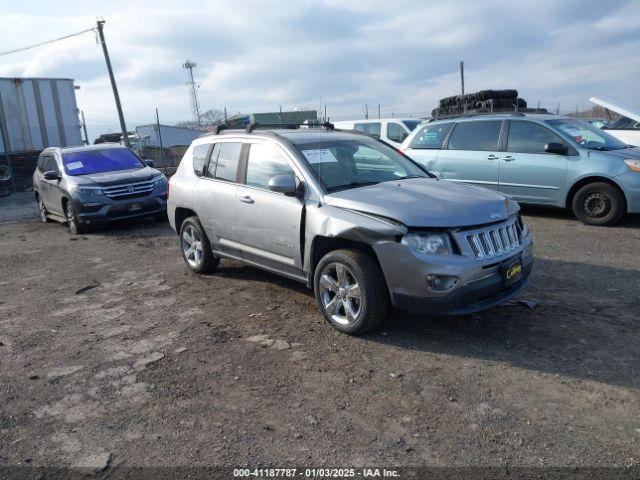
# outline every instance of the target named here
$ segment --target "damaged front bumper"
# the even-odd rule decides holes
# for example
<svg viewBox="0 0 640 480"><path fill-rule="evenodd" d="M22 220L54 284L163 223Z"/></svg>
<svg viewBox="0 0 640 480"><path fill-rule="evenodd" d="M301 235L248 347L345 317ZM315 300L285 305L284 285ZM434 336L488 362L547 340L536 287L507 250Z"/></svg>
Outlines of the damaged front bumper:
<svg viewBox="0 0 640 480"><path fill-rule="evenodd" d="M520 245L512 251L498 258L480 260L464 251L460 254L444 255L417 255L400 242L386 241L373 245L387 283L393 305L400 309L414 313L444 315L463 315L485 310L517 296L527 287L527 280L533 265L533 251L531 237L527 229L526 235L522 237ZM505 266L519 259L522 270L520 281L505 287L503 270ZM454 287L444 292L433 291L428 285L428 279L434 276L457 279Z"/></svg>

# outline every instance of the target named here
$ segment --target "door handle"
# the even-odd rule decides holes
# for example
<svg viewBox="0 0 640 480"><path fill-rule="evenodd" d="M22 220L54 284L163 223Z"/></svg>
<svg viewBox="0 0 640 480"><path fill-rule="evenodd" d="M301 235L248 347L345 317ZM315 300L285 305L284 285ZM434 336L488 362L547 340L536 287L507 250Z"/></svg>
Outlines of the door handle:
<svg viewBox="0 0 640 480"><path fill-rule="evenodd" d="M511 162L516 160L516 158L513 158L515 157L509 155L509 156L504 157L504 160L507 162Z"/></svg>
<svg viewBox="0 0 640 480"><path fill-rule="evenodd" d="M239 197L239 200L244 203L253 204L254 202L254 201L249 195L245 196Z"/></svg>
<svg viewBox="0 0 640 480"><path fill-rule="evenodd" d="M499 157L497 155L491 154L486 158L489 160L497 160Z"/></svg>

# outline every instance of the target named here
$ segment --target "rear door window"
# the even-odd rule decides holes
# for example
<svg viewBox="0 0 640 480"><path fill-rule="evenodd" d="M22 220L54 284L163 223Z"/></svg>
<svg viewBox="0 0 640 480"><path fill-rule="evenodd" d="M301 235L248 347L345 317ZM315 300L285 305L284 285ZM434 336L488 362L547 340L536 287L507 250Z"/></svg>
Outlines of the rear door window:
<svg viewBox="0 0 640 480"><path fill-rule="evenodd" d="M548 129L533 122L521 121L510 121L509 128L507 151L517 153L546 154L545 149L546 144L555 142L565 144L560 138Z"/></svg>
<svg viewBox="0 0 640 480"><path fill-rule="evenodd" d="M494 151L498 151L499 139L502 121L470 121L468 122L460 122L456 124L449 138L448 145L448 150Z"/></svg>
<svg viewBox="0 0 640 480"><path fill-rule="evenodd" d="M213 147L205 175L209 178L215 178L215 171L217 163L217 160L220 148L221 143L215 143Z"/></svg>
<svg viewBox="0 0 640 480"><path fill-rule="evenodd" d="M218 179L228 181L235 182L237 178L238 166L240 162L240 159L243 143L229 143L225 142L220 144L220 148L215 171L215 178Z"/></svg>
<svg viewBox="0 0 640 480"><path fill-rule="evenodd" d="M408 148L423 149L440 149L445 139L453 124L454 123L446 123L442 124L426 125L420 129L411 142Z"/></svg>

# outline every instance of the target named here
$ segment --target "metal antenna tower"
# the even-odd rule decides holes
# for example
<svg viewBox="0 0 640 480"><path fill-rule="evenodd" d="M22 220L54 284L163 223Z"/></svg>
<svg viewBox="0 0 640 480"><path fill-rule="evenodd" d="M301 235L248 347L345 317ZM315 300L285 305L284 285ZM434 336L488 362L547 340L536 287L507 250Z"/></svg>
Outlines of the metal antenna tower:
<svg viewBox="0 0 640 480"><path fill-rule="evenodd" d="M201 127L200 107L197 92L197 86L194 80L193 70L196 66L196 63L188 60L181 66L186 70L188 70L188 77L189 79L186 83L189 89L190 100L192 112L195 122Z"/></svg>

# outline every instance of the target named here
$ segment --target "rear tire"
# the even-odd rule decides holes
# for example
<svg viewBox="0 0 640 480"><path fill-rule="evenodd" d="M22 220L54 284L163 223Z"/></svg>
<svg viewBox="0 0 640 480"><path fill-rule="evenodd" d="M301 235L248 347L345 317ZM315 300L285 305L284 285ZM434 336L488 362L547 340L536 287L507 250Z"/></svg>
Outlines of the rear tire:
<svg viewBox="0 0 640 480"><path fill-rule="evenodd" d="M619 222L625 214L625 202L624 198L617 188L607 183L601 182L594 182L581 187L575 194L572 201L572 208L575 216L585 224L600 226L610 226Z"/></svg>
<svg viewBox="0 0 640 480"><path fill-rule="evenodd" d="M385 318L388 310L389 296L382 272L377 262L370 256L357 250L346 249L329 252L319 261L314 274L314 292L318 307L327 321L336 329L346 334L362 334L375 328L381 324Z"/></svg>
<svg viewBox="0 0 640 480"><path fill-rule="evenodd" d="M84 229L79 223L75 210L70 202L66 202L64 206L65 215L67 219L67 223L69 231L72 235L77 235L83 233Z"/></svg>
<svg viewBox="0 0 640 480"><path fill-rule="evenodd" d="M213 254L209 241L197 217L192 215L183 221L180 230L180 247L184 261L191 270L200 274L211 273L216 269L219 263L219 258Z"/></svg>

